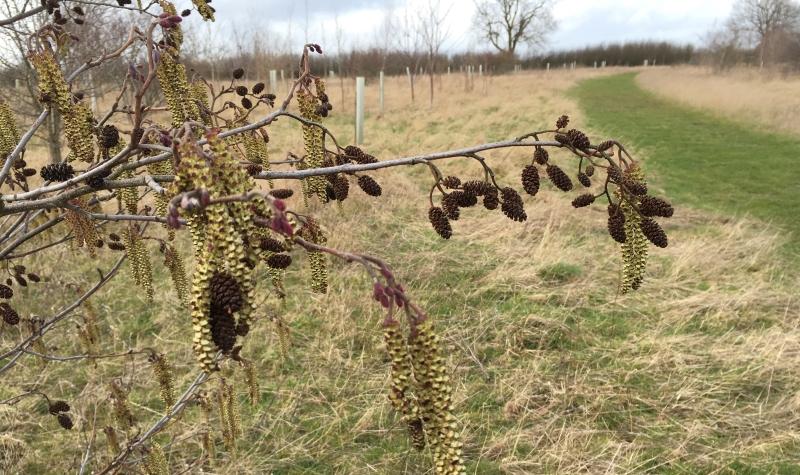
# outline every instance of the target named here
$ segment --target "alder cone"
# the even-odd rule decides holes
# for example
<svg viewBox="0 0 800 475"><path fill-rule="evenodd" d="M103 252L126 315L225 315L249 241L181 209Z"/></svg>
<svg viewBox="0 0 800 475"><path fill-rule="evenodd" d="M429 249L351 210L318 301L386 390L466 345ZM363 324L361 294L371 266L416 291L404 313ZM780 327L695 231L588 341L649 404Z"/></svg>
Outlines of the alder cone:
<svg viewBox="0 0 800 475"><path fill-rule="evenodd" d="M9 325L17 325L20 321L20 317L18 313L6 302L2 302L0 305L0 314L4 322Z"/></svg>
<svg viewBox="0 0 800 475"><path fill-rule="evenodd" d="M48 410L51 414L55 415L62 412L66 412L70 411L70 405L65 401L61 400L57 400L52 402L49 407Z"/></svg>
<svg viewBox="0 0 800 475"><path fill-rule="evenodd" d="M491 193L487 193L484 197L483 202L484 207L488 210L496 210L499 205L499 198L497 190L493 189Z"/></svg>
<svg viewBox="0 0 800 475"><path fill-rule="evenodd" d="M641 198L639 209L642 215L646 217L664 217L668 218L673 216L674 212L674 209L671 204L660 198L651 196L645 196Z"/></svg>
<svg viewBox="0 0 800 475"><path fill-rule="evenodd" d="M435 231L444 239L449 239L452 235L452 229L449 221L442 208L436 207L431 207L429 210L429 220Z"/></svg>
<svg viewBox="0 0 800 475"><path fill-rule="evenodd" d="M488 182L479 180L472 180L464 183L462 187L463 191L466 193L472 194L476 196L484 196L488 193L492 193L495 189L493 185Z"/></svg>
<svg viewBox="0 0 800 475"><path fill-rule="evenodd" d="M342 175L336 175L333 179L332 187L334 192L335 199L339 201L344 201L348 197L349 193L349 183L346 177Z"/></svg>
<svg viewBox="0 0 800 475"><path fill-rule="evenodd" d="M625 225L625 215L617 209L617 210L610 215L608 219L608 231L610 236L618 243L626 243L626 235L624 227Z"/></svg>
<svg viewBox="0 0 800 475"><path fill-rule="evenodd" d="M524 206L521 197L513 188L506 187L501 190L502 202L501 209L506 216L510 219L520 222L527 220L527 215L524 210Z"/></svg>
<svg viewBox="0 0 800 475"><path fill-rule="evenodd" d="M5 299L9 299L13 297L13 289L10 287L4 284L0 284L0 298Z"/></svg>
<svg viewBox="0 0 800 475"><path fill-rule="evenodd" d="M216 346L224 353L229 353L235 345L236 339L236 323L232 313L225 311L216 311L212 310L209 322L211 327L212 338Z"/></svg>
<svg viewBox="0 0 800 475"><path fill-rule="evenodd" d="M230 312L235 312L242 308L243 300L241 287L237 280L230 274L223 272L217 272L212 277L209 286L209 290L211 297L211 306L213 310L221 310L225 309Z"/></svg>
<svg viewBox="0 0 800 475"><path fill-rule="evenodd" d="M547 174L550 180L556 187L562 191L567 192L573 190L573 184L571 180L567 174L563 172L561 168L555 165L551 164L546 167Z"/></svg>
<svg viewBox="0 0 800 475"><path fill-rule="evenodd" d="M44 180L54 182L62 182L68 180L74 176L74 169L69 163L63 162L62 163L52 164L44 166L40 171L40 175Z"/></svg>
<svg viewBox="0 0 800 475"><path fill-rule="evenodd" d="M267 259L267 265L272 268L279 269L284 269L288 268L291 264L292 260L291 256L287 254L283 254L282 253L270 255Z"/></svg>
<svg viewBox="0 0 800 475"><path fill-rule="evenodd" d="M543 166L546 165L549 159L549 153L545 148L537 147L534 152L534 156L533 157L535 162Z"/></svg>
<svg viewBox="0 0 800 475"><path fill-rule="evenodd" d="M273 252L278 253L282 252L286 250L284 244L274 238L270 237L265 237L260 240L259 247L261 250Z"/></svg>
<svg viewBox="0 0 800 475"><path fill-rule="evenodd" d="M366 175L362 175L358 177L358 184L361 189L369 196L377 197L381 196L382 192L382 187L371 177Z"/></svg>
<svg viewBox="0 0 800 475"><path fill-rule="evenodd" d="M587 188L591 187L591 181L588 174L583 172L579 172L578 176L578 180L581 184L583 187Z"/></svg>
<svg viewBox="0 0 800 475"><path fill-rule="evenodd" d="M71 418L68 414L60 413L57 416L57 418L58 422L61 427L66 430L70 430L74 427L73 422Z"/></svg>
<svg viewBox="0 0 800 475"><path fill-rule="evenodd" d="M291 189L274 189L269 192L269 194L275 198L280 199L287 199L294 195L294 191Z"/></svg>
<svg viewBox="0 0 800 475"><path fill-rule="evenodd" d="M590 141L586 135L582 132L576 129L570 129L566 135L570 144L577 149L584 150L590 147Z"/></svg>
<svg viewBox="0 0 800 475"><path fill-rule="evenodd" d="M540 186L540 179L538 169L533 165L527 165L522 172L521 177L523 188L530 195L534 196L538 193Z"/></svg>
<svg viewBox="0 0 800 475"><path fill-rule="evenodd" d="M454 176L446 176L442 181L442 183L446 188L451 189L456 189L460 187L461 185L461 181L458 177Z"/></svg>
<svg viewBox="0 0 800 475"><path fill-rule="evenodd" d="M644 218L640 224L640 228L645 237L652 243L658 247L665 248L668 246L668 239L666 234L658 223L654 220L650 218Z"/></svg>
<svg viewBox="0 0 800 475"><path fill-rule="evenodd" d="M575 198L572 202L572 206L576 208L586 207L592 204L595 200L595 196L591 193L587 193L579 196Z"/></svg>

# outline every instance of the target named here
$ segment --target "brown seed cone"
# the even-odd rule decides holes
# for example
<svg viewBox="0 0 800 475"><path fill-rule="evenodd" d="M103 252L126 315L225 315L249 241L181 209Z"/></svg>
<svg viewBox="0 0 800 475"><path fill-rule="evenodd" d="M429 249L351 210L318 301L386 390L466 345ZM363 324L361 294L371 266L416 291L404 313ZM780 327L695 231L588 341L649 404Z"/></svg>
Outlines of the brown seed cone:
<svg viewBox="0 0 800 475"><path fill-rule="evenodd" d="M212 311L217 310L226 310L230 312L235 312L242 308L243 302L242 290L240 284L232 275L225 272L216 272L212 277L209 284L209 291L211 298L211 303Z"/></svg>
<svg viewBox="0 0 800 475"><path fill-rule="evenodd" d="M103 148L109 149L115 147L119 142L119 131L114 125L109 124L104 126L101 132L101 144Z"/></svg>
<svg viewBox="0 0 800 475"><path fill-rule="evenodd" d="M70 405L65 401L61 400L57 400L50 403L48 410L50 414L55 415L62 412L66 412L70 411Z"/></svg>
<svg viewBox="0 0 800 475"><path fill-rule="evenodd" d="M534 153L533 158L535 162L543 166L546 165L549 159L549 152L545 149L541 147L536 147Z"/></svg>
<svg viewBox="0 0 800 475"><path fill-rule="evenodd" d="M276 198L281 199L287 199L292 196L293 196L294 192L293 190L289 189L274 189L269 192L270 195Z"/></svg>
<svg viewBox="0 0 800 475"><path fill-rule="evenodd" d="M578 180L581 184L583 186L587 188L591 187L591 181L589 177L586 173L582 172L578 172Z"/></svg>
<svg viewBox="0 0 800 475"><path fill-rule="evenodd" d="M348 197L349 193L349 182L345 176L337 173L333 179L333 188L335 199L339 201L344 201Z"/></svg>
<svg viewBox="0 0 800 475"><path fill-rule="evenodd" d="M658 223L654 220L650 218L643 218L640 224L640 228L645 237L652 243L658 247L665 248L668 246L668 239L666 234Z"/></svg>
<svg viewBox="0 0 800 475"><path fill-rule="evenodd" d="M572 206L576 208L586 207L592 204L595 200L595 196L591 193L587 193L579 196L575 198L572 202Z"/></svg>
<svg viewBox="0 0 800 475"><path fill-rule="evenodd" d="M367 195L375 197L381 196L382 192L381 186L371 177L366 175L362 175L358 177L358 185Z"/></svg>
<svg viewBox="0 0 800 475"><path fill-rule="evenodd" d="M484 196L483 203L484 207L488 210L494 210L498 208L499 204L499 198L497 190L493 188L492 193L488 193Z"/></svg>
<svg viewBox="0 0 800 475"><path fill-rule="evenodd" d="M616 165L613 164L608 167L607 172L609 179L613 182L618 184L623 182L622 170Z"/></svg>
<svg viewBox="0 0 800 475"><path fill-rule="evenodd" d="M648 189L646 184L642 182L628 179L629 180L624 180L624 184L628 191L634 195L639 196L643 196L647 194Z"/></svg>
<svg viewBox="0 0 800 475"><path fill-rule="evenodd" d="M45 165L40 171L40 175L44 180L54 182L62 182L68 180L74 176L74 169L69 163L63 162L61 163Z"/></svg>
<svg viewBox="0 0 800 475"><path fill-rule="evenodd" d="M457 190L452 192L448 195L449 199L453 202L459 207L465 208L466 207L471 207L477 204L477 197L473 194L461 190Z"/></svg>
<svg viewBox="0 0 800 475"><path fill-rule="evenodd" d="M582 132L576 129L570 129L567 133L567 137L569 140L571 145L577 149L584 150L590 147L590 142L587 136Z"/></svg>
<svg viewBox="0 0 800 475"><path fill-rule="evenodd" d="M61 427L66 430L71 430L73 427L73 422L71 418L68 414L62 413L58 413L57 418L58 422Z"/></svg>
<svg viewBox="0 0 800 475"><path fill-rule="evenodd" d="M4 284L0 284L0 298L5 299L9 299L13 297L13 292L12 288Z"/></svg>
<svg viewBox="0 0 800 475"><path fill-rule="evenodd" d="M458 220L460 216L460 211L459 209L457 196L452 193L447 195L442 198L442 208L446 216L450 220Z"/></svg>
<svg viewBox="0 0 800 475"><path fill-rule="evenodd" d="M623 213L620 212L616 212L608 217L608 231L610 235L613 239L619 243L626 243L626 235L624 227L625 225L625 217Z"/></svg>
<svg viewBox="0 0 800 475"><path fill-rule="evenodd" d="M246 167L247 174L251 176L255 176L262 172L263 168L261 165L257 164L251 164Z"/></svg>
<svg viewBox="0 0 800 475"><path fill-rule="evenodd" d="M125 245L120 242L113 241L108 244L109 249L116 251L124 251L125 249Z"/></svg>
<svg viewBox="0 0 800 475"><path fill-rule="evenodd" d="M640 201L639 210L641 214L647 217L672 217L674 213L674 209L671 204L660 198L651 196L643 196Z"/></svg>
<svg viewBox="0 0 800 475"><path fill-rule="evenodd" d="M558 142L563 145L570 145L570 141L568 137L564 134L558 134L558 133L554 135L554 139Z"/></svg>
<svg viewBox="0 0 800 475"><path fill-rule="evenodd" d="M527 216L524 210L524 206L521 197L513 188L506 187L501 190L502 202L501 209L507 217L515 221L521 222L527 220Z"/></svg>
<svg viewBox="0 0 800 475"><path fill-rule="evenodd" d="M550 180L556 187L565 192L569 191L573 189L573 184L571 180L568 175L561 170L557 165L549 164L546 169L547 174Z"/></svg>
<svg viewBox="0 0 800 475"><path fill-rule="evenodd" d="M261 250L268 251L276 253L284 252L286 249L283 243L278 240L271 237L263 237L259 243L259 247Z"/></svg>
<svg viewBox="0 0 800 475"><path fill-rule="evenodd" d="M444 239L449 239L452 235L452 229L449 221L442 208L436 207L431 207L429 210L429 220L435 231Z"/></svg>
<svg viewBox="0 0 800 475"><path fill-rule="evenodd" d="M592 177L595 171L595 169L593 165L587 165L585 169L585 173L588 177Z"/></svg>
<svg viewBox="0 0 800 475"><path fill-rule="evenodd" d="M444 186L449 189L456 189L460 187L461 185L461 181L458 177L454 176L446 176L442 181L443 186Z"/></svg>
<svg viewBox="0 0 800 475"><path fill-rule="evenodd" d="M467 193L472 194L476 196L484 196L488 193L492 193L495 189L493 185L488 182L480 180L473 180L463 183L462 189Z"/></svg>
<svg viewBox="0 0 800 475"><path fill-rule="evenodd" d="M601 144L597 146L597 150L601 152L608 150L614 146L614 142L610 140L608 140L601 143Z"/></svg>
<svg viewBox="0 0 800 475"><path fill-rule="evenodd" d="M291 256L287 254L280 254L273 254L268 257L266 262L269 267L277 269L284 269L288 268L291 264L292 260Z"/></svg>
<svg viewBox="0 0 800 475"><path fill-rule="evenodd" d="M6 302L2 302L0 305L0 314L4 322L9 325L17 325L20 321L20 317L18 313Z"/></svg>
<svg viewBox="0 0 800 475"><path fill-rule="evenodd" d="M424 450L426 443L425 434L423 426L423 421L418 417L407 420L407 426L410 438L411 438L412 444L415 450L420 451Z"/></svg>
<svg viewBox="0 0 800 475"><path fill-rule="evenodd" d="M556 124L556 128L561 129L566 127L569 123L569 117L566 115L562 115L557 119Z"/></svg>
<svg viewBox="0 0 800 475"><path fill-rule="evenodd" d="M236 340L236 333L235 329L236 323L232 314L226 311L214 311L213 308L209 320L213 342L222 352L227 354L234 348Z"/></svg>
<svg viewBox="0 0 800 475"><path fill-rule="evenodd" d="M523 170L521 176L522 185L525 192L533 196L534 196L538 193L540 186L540 179L538 169L533 165L527 165Z"/></svg>

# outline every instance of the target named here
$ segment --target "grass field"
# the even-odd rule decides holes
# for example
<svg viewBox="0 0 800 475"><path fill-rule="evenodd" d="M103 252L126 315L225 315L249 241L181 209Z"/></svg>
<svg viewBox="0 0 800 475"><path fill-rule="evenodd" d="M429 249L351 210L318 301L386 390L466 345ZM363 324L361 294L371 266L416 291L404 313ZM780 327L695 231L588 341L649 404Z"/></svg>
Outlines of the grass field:
<svg viewBox="0 0 800 475"><path fill-rule="evenodd" d="M653 250L645 286L635 295L617 295L618 249L606 234L604 209L573 210L569 197L547 185L537 198L525 198L529 221L517 225L496 212L467 209L449 241L439 239L426 221L428 169L387 170L374 174L385 190L378 201L357 192L340 207L313 208L330 231L330 246L379 255L392 264L410 295L428 311L445 339L470 474L640 474L793 474L800 455L800 336L796 274L787 273L778 251L788 238L757 218L788 223L788 215L760 198L754 186L745 189L753 209L715 195L705 207L696 189L721 192L731 187L716 182L745 176L743 171L730 169L746 158L738 152L722 165L711 159L746 145L739 138L720 150L710 138L682 143L683 133L724 138L737 125L668 105L634 89L632 76L599 77L591 71L492 77L467 92L460 77L445 78L433 110L422 100L410 105L404 79L392 78L384 118L369 108L366 148L381 159L511 137L546 126L565 112L596 141L609 134L623 139L680 207L666 228L672 242L667 250ZM209 421L218 446L214 462L198 461L203 415L196 406L159 437L177 473L254 474L428 474L430 454L411 451L403 426L387 404L387 364L380 333L381 310L371 300L371 283L359 268L333 262L330 294L318 297L306 290L302 253L296 253L298 264L287 276L288 299L281 305L266 296L243 353L256 361L262 391L257 405L248 404L239 374L232 376L240 393L244 433L234 454L224 450L215 418ZM147 428L163 409L145 357L77 364L25 360L4 378L0 400L32 387L48 388L53 396L71 401L79 417L72 433L60 430L42 405L28 399L13 407L0 406L0 440L26 447L16 473L71 473L91 443L100 468L108 458L105 435L85 432L93 419L99 427L115 424L109 414L108 383L118 377L127 387L139 428ZM103 339L108 352L151 346L168 351L183 385L195 374L189 317L178 306L157 252L151 248L157 279L155 303L149 304L134 292L128 272L91 300L100 317ZM70 300L64 289L89 286L114 255L105 252L97 261L63 248L23 263L49 269L48 277L62 286L22 291L21 312L49 316ZM519 172L530 156L513 149L487 155L501 182L519 187ZM286 120L270 130L275 160L301 144L299 130ZM352 135L351 92L347 90L328 125L344 138ZM46 339L48 350L63 355L83 353L71 324L63 326L67 337ZM282 359L270 314L286 319L293 338L288 358ZM783 199L788 175L761 168L762 187ZM482 171L472 163L454 160L443 171L477 178ZM607 95L633 94L637 123ZM3 327L2 347L19 338L17 331ZM675 166L662 162L672 148L681 157ZM553 160L571 170L575 163L558 153ZM726 209L740 209L747 217L730 217ZM772 146L782 154L791 141ZM328 86L336 102L339 88ZM68 258L75 266L55 266ZM697 122L680 126L687 115Z"/></svg>
<svg viewBox="0 0 800 475"><path fill-rule="evenodd" d="M586 113L587 123L596 129L629 143L648 158L648 164L669 196L686 203L712 210L733 212L743 215L750 214L790 232L791 250L796 255L800 249L800 218L794 205L800 186L800 169L794 165L800 148L800 138L762 131L755 122L727 120L711 113L681 106L643 90L636 85L634 73L630 73L583 82L575 91Z"/></svg>

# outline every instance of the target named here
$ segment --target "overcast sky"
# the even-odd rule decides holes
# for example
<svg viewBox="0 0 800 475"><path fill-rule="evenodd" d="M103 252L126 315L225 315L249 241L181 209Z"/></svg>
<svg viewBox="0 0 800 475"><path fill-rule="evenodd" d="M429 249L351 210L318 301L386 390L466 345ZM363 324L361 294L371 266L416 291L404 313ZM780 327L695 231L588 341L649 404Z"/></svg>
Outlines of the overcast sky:
<svg viewBox="0 0 800 475"><path fill-rule="evenodd" d="M417 16L426 0L213 0L224 36L235 30L247 36L246 32L258 30L271 41L291 44L293 51L306 39L320 43L330 51L336 51L336 19L342 29L345 49L374 44L380 27L390 10L397 16ZM667 40L698 43L708 29L723 22L730 12L734 0L556 0L554 15L558 23L557 29L550 35L547 49L572 48L602 43L638 40ZM475 8L472 0L439 0L448 12L447 20L448 38L445 48L449 53L485 47L471 29ZM196 26L200 19L194 14L190 22ZM182 0L178 3L190 4L188 0Z"/></svg>

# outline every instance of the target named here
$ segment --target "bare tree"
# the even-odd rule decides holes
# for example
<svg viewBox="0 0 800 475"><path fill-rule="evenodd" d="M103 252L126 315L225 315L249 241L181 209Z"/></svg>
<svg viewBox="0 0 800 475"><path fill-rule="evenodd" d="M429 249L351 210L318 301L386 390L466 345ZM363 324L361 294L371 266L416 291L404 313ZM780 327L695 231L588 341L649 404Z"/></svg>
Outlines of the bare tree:
<svg viewBox="0 0 800 475"><path fill-rule="evenodd" d="M475 25L483 38L502 54L510 59L514 57L521 45L535 46L543 44L548 33L554 28L555 24L551 12L553 0L483 0L476 3Z"/></svg>
<svg viewBox="0 0 800 475"><path fill-rule="evenodd" d="M786 37L787 33L795 33L800 26L800 5L791 0L739 0L734 8L731 20L731 26L749 34L758 49L760 67L763 68L768 50L775 48L780 41Z"/></svg>
<svg viewBox="0 0 800 475"><path fill-rule="evenodd" d="M434 79L436 72L437 62L442 46L446 40L449 31L445 28L445 22L450 10L450 6L443 8L439 0L429 0L425 8L420 12L418 25L419 29L419 36L425 48L426 64L430 81L430 105L433 106L434 96Z"/></svg>

